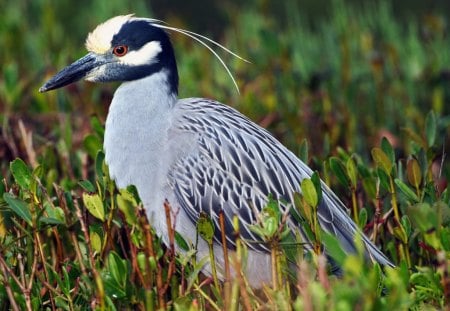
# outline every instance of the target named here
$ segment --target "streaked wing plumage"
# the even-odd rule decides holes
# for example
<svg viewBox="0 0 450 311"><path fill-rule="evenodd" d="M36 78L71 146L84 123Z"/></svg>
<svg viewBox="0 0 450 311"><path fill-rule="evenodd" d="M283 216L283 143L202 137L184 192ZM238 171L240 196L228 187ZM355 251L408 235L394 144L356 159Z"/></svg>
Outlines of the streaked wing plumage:
<svg viewBox="0 0 450 311"><path fill-rule="evenodd" d="M195 224L201 212L207 212L216 224L216 242L221 243L218 221L219 211L224 210L227 232L231 232L232 216L238 214L241 221L241 235L251 249L258 251L267 251L266 246L260 242L257 236L249 230L248 225L257 223L254 211L261 211L267 204L269 194L275 199L286 204L281 204L281 208L288 208L293 201L293 192L300 191L299 186L303 179L311 176L312 171L290 151L263 129L232 108L213 101L202 99L185 99L177 103L181 119L176 125L180 131L197 134L198 151L183 157L170 170L170 182L175 191L178 202ZM318 216L321 227L337 237L346 251L354 252L353 238L358 230L356 226L343 210L344 206L324 184L323 199L318 209ZM383 263L389 261L372 245L367 245L368 255L374 255L374 259ZM293 230L298 230L305 237L300 226L291 218L289 223ZM232 237L228 236L229 245L233 245ZM366 244L371 242L364 237Z"/></svg>

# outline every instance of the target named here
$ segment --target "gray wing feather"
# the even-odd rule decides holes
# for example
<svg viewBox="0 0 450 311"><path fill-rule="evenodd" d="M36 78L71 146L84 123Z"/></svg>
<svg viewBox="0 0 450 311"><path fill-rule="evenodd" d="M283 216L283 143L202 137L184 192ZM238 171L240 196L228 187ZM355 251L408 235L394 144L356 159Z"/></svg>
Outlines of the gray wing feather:
<svg viewBox="0 0 450 311"><path fill-rule="evenodd" d="M197 134L197 147L195 152L180 159L172 168L170 172L169 181L175 191L178 202L195 224L201 212L207 212L218 228L218 212L224 211L226 232L232 233L232 217L238 215L241 222L241 235L251 249L258 251L267 251L268 249L253 232L249 230L248 225L257 223L254 210L261 211L267 204L269 195L280 202L293 203L293 193L300 190L299 186L302 180L312 175L311 169L280 143L268 132L251 121L234 109L216 102L203 99L188 99L177 102L181 120L177 124L179 131ZM344 206L325 184L323 184L323 199L318 208L318 217L321 228L337 237L346 251L355 252L353 240L359 229L343 210ZM368 254L380 263L390 265L389 260L363 235ZM292 220L288 223L305 238L307 238L299 224ZM220 232L216 228L215 240L221 244ZM230 246L235 245L229 233L227 238ZM283 208L288 208L289 204L281 204Z"/></svg>

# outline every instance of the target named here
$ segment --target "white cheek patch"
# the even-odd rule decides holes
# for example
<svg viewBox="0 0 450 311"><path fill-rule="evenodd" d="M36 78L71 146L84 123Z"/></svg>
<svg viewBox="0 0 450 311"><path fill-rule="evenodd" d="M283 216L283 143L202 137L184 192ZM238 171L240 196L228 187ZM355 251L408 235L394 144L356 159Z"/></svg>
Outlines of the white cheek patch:
<svg viewBox="0 0 450 311"><path fill-rule="evenodd" d="M90 71L84 79L87 81L93 82L97 82L99 81L98 78L104 76L105 74L105 66L99 66L101 67L97 67Z"/></svg>
<svg viewBox="0 0 450 311"><path fill-rule="evenodd" d="M156 57L162 50L160 42L156 41L152 41L147 43L138 50L129 52L124 56L118 58L121 63L129 65L136 65L134 66L149 64L156 62Z"/></svg>

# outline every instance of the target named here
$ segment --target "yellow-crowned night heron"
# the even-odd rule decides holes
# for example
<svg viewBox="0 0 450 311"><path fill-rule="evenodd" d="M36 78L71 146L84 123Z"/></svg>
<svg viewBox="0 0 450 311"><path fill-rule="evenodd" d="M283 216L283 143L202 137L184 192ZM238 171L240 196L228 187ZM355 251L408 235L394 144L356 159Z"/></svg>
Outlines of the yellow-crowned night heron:
<svg viewBox="0 0 450 311"><path fill-rule="evenodd" d="M246 275L251 285L258 287L271 281L270 257L267 246L259 242L260 238L249 229L249 225L257 222L256 211L261 211L267 204L269 195L281 202L281 208L286 209L293 201L293 194L297 191L302 180L312 175L311 169L265 130L254 123L234 109L213 100L198 98L178 99L178 73L173 49L165 29L177 31L199 41L210 40L194 33L170 27L153 19L139 18L129 15L115 17L98 26L88 37L86 43L88 54L59 72L40 88L41 92L59 88L82 79L95 82L122 81L121 85L115 93L107 116L104 141L104 148L110 173L119 188L135 185L152 224L164 241L168 243L168 233L163 205L166 199L177 212L175 228L186 240L196 241L196 224L201 212L209 215L216 224L214 249L219 269L223 264L220 228L218 221L219 210L224 212L227 243L231 248L234 244L231 221L234 215L239 215L241 235L249 249ZM318 218L321 228L335 236L347 252L355 252L354 237L361 232L344 211L344 206L328 187L323 184L323 197L318 209ZM368 238L362 235L367 257L384 265L392 264L371 242ZM197 257L202 258L208 255L208 246L200 239ZM294 230L304 231L292 217L286 223Z"/></svg>

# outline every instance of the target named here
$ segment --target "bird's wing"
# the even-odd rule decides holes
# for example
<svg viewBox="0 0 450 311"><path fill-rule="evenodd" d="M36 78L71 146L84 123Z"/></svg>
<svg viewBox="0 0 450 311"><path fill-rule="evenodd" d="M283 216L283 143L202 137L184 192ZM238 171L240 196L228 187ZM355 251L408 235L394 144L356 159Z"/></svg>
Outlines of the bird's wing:
<svg viewBox="0 0 450 311"><path fill-rule="evenodd" d="M293 193L300 190L300 182L312 175L311 169L280 143L269 133L232 108L213 101L202 99L179 100L180 119L176 126L181 131L196 133L198 150L178 160L170 172L170 182L175 191L178 202L195 224L201 212L210 215L216 226L215 238L217 242L221 243L218 219L219 212L224 211L227 232L232 232L232 217L238 215L241 223L240 228L242 237L253 250L267 250L266 246L260 243L260 238L249 229L249 225L257 223L255 211L259 212L267 205L269 196L280 202L293 203ZM324 184L323 199L318 208L318 217L321 227L338 238L347 252L354 252L353 238L358 229L354 223L343 210L344 206ZM296 227L305 239L302 229L297 222ZM232 237L228 234L228 242L233 245ZM370 243L369 239L364 242Z"/></svg>

